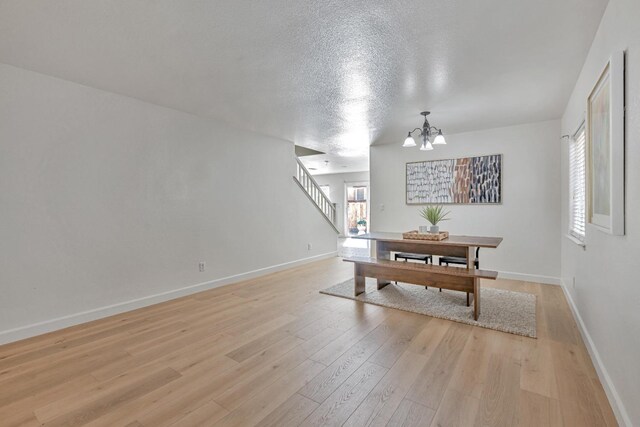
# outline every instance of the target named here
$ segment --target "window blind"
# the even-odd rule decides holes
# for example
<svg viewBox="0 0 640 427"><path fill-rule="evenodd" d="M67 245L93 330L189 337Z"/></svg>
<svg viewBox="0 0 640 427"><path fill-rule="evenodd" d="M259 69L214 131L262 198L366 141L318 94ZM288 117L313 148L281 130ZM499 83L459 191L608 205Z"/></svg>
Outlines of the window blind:
<svg viewBox="0 0 640 427"><path fill-rule="evenodd" d="M574 135L570 143L569 157L570 167L570 211L569 234L580 241L584 241L585 235L586 211L586 143L585 128L583 124Z"/></svg>

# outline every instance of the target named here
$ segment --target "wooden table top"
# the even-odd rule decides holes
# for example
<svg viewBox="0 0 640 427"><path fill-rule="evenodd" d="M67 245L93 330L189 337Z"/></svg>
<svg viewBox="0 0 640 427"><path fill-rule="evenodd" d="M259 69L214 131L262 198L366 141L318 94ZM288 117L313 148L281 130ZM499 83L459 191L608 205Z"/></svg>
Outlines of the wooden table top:
<svg viewBox="0 0 640 427"><path fill-rule="evenodd" d="M430 240L404 239L402 233L388 232L372 232L363 235L351 236L351 238L371 240L395 242L408 242L418 244L432 245L455 246L477 247L488 248L497 248L503 239L499 237L465 236L451 235L446 239L438 241Z"/></svg>

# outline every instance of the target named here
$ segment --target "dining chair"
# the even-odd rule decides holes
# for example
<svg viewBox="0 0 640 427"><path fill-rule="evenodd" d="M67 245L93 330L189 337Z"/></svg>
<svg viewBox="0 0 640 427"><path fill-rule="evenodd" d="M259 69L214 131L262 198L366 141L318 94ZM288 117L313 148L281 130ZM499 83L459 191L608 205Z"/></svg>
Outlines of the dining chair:
<svg viewBox="0 0 640 427"><path fill-rule="evenodd" d="M439 258L439 265L447 264L446 265L452 264L467 265L467 257L462 257L444 256ZM474 264L476 269L479 269L479 247L476 248L475 259Z"/></svg>

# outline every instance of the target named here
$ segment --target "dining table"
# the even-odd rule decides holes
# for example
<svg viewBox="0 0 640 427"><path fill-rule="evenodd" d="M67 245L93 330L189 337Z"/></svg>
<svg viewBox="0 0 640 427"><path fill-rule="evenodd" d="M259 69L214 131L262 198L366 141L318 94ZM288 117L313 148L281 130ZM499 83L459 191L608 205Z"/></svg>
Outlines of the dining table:
<svg viewBox="0 0 640 427"><path fill-rule="evenodd" d="M366 291L365 281L367 276L377 280L377 289L380 290L390 284L391 280L417 285L432 286L442 289L465 292L467 306L469 306L469 296L473 293L473 319L477 321L480 315L481 279L495 280L499 272L475 268L476 248L497 248L502 241L501 237L468 236L464 235L439 235L440 240L431 240L431 236L418 236L421 238L409 238L415 236L416 232L401 233L395 232L369 232L352 238L368 240L375 244L375 258L361 257L344 258L344 261L354 263L354 295L356 296ZM456 257L460 258L462 264L466 258L466 268L437 266L429 264L421 264L391 261L391 252Z"/></svg>
<svg viewBox="0 0 640 427"><path fill-rule="evenodd" d="M403 233L399 232L372 232L361 235L353 236L351 238L368 240L374 242L375 246L375 257L378 259L391 259L391 252L402 252L443 256L449 256L466 258L467 262L466 269L475 269L475 253L476 248L489 248L494 249L498 247L503 239L499 237L473 236L461 235L450 235L446 238L442 240L423 240L403 238Z"/></svg>

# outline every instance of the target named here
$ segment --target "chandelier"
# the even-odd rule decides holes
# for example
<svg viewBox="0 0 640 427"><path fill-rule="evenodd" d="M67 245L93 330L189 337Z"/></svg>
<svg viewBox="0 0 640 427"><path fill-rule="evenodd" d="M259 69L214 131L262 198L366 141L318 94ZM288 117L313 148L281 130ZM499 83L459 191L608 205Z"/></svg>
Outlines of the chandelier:
<svg viewBox="0 0 640 427"><path fill-rule="evenodd" d="M428 111L424 111L419 114L424 115L424 122L422 128L416 128L409 132L402 146L405 147L416 147L416 142L413 137L412 134L418 131L422 139L420 150L425 151L433 150L434 149L433 145L443 145L447 143L442 133L442 130L430 125L426 117L431 113ZM429 140L434 133L436 135L433 143Z"/></svg>

